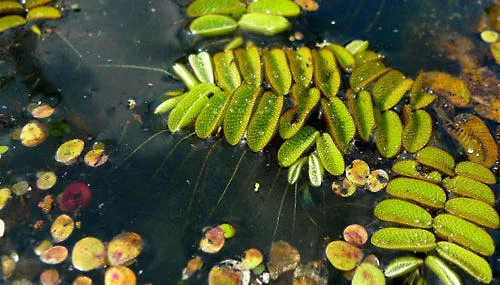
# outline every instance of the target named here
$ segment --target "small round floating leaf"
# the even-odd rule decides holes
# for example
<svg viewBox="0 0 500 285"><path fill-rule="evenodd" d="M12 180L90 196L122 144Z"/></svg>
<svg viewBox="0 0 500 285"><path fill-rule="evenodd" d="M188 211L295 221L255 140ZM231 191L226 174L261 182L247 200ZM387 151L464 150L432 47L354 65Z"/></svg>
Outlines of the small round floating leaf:
<svg viewBox="0 0 500 285"><path fill-rule="evenodd" d="M26 0L25 5L25 6L27 9L31 9L35 7L41 6L49 3L53 1L51 0Z"/></svg>
<svg viewBox="0 0 500 285"><path fill-rule="evenodd" d="M371 242L374 246L386 249L411 251L416 252L427 252L433 250L436 246L434 234L429 231L421 229L393 228L385 228L380 230L379 230L372 235Z"/></svg>
<svg viewBox="0 0 500 285"><path fill-rule="evenodd" d="M317 154L313 152L308 157L308 170L309 180L312 186L317 187L321 186L321 185L323 178L324 172L324 168Z"/></svg>
<svg viewBox="0 0 500 285"><path fill-rule="evenodd" d="M98 167L104 164L108 160L109 156L104 153L106 152L102 149L93 149L86 153L85 157L84 155L84 160L87 166L94 167Z"/></svg>
<svg viewBox="0 0 500 285"><path fill-rule="evenodd" d="M411 87L414 81L406 78L403 73L397 70L391 70L379 79L375 84L373 88L372 94L374 103L380 110L384 111L389 109L397 105L402 98Z"/></svg>
<svg viewBox="0 0 500 285"><path fill-rule="evenodd" d="M0 4L0 15L8 15L19 14L23 14L25 10L24 9L22 5L19 2L15 1L1 1Z"/></svg>
<svg viewBox="0 0 500 285"><path fill-rule="evenodd" d="M300 174L304 165L308 160L308 158L306 157L302 157L296 161L290 166L288 170L287 179L289 184L295 184L298 180L300 176Z"/></svg>
<svg viewBox="0 0 500 285"><path fill-rule="evenodd" d="M27 123L21 130L20 138L21 142L24 146L31 147L37 146L45 141L48 136L48 132L45 126L41 123L34 120Z"/></svg>
<svg viewBox="0 0 500 285"><path fill-rule="evenodd" d="M302 46L296 50L290 49L285 50L294 82L299 83L304 86L309 86L313 76L313 61L311 51L308 47Z"/></svg>
<svg viewBox="0 0 500 285"><path fill-rule="evenodd" d="M233 94L224 118L223 126L224 128L224 134L226 139L230 145L235 145L239 143L249 123L252 111L257 98L261 91L261 88L246 84L242 84Z"/></svg>
<svg viewBox="0 0 500 285"><path fill-rule="evenodd" d="M385 170L379 169L370 172L367 181L368 190L371 192L378 192L385 188L387 185L389 181L389 176L388 174Z"/></svg>
<svg viewBox="0 0 500 285"><path fill-rule="evenodd" d="M104 275L104 284L107 285L136 285L136 277L134 272L130 269L124 266L119 266L117 267L109 267L106 271Z"/></svg>
<svg viewBox="0 0 500 285"><path fill-rule="evenodd" d="M349 50L340 45L334 44L330 44L326 47L331 50L332 50L335 55L336 58L344 71L345 72L349 73L354 69L355 65L355 61L354 57Z"/></svg>
<svg viewBox="0 0 500 285"><path fill-rule="evenodd" d="M335 98L338 92L340 85L341 79L340 75L340 71L338 67L336 62L335 57L332 51L326 48L322 48L319 50L312 50L312 55L314 70L313 75L315 84L317 88L321 90L322 94L331 99Z"/></svg>
<svg viewBox="0 0 500 285"><path fill-rule="evenodd" d="M236 233L236 228L231 224L225 223L218 226L218 228L222 230L224 235L224 238L229 239L233 237Z"/></svg>
<svg viewBox="0 0 500 285"><path fill-rule="evenodd" d="M12 189L12 193L13 193L18 196L21 196L28 192L30 189L29 183L28 182L23 180L16 183L11 187Z"/></svg>
<svg viewBox="0 0 500 285"><path fill-rule="evenodd" d="M220 36L228 34L233 32L237 27L237 22L230 17L222 15L205 15L195 19L190 26L190 30L193 34L210 37L216 36Z"/></svg>
<svg viewBox="0 0 500 285"><path fill-rule="evenodd" d="M387 199L377 204L374 210L374 215L379 219L384 221L396 223L414 227L423 228L432 228L432 216L423 208L419 206L413 204L409 202L397 199Z"/></svg>
<svg viewBox="0 0 500 285"><path fill-rule="evenodd" d="M291 27L291 23L283 16L265 14L257 13L248 13L243 15L239 21L238 24L241 29L246 31L265 35L270 36L283 32L287 30Z"/></svg>
<svg viewBox="0 0 500 285"><path fill-rule="evenodd" d="M216 53L213 58L215 66L215 78L218 86L228 93L233 93L241 84L241 77L234 56L233 50L227 50L223 52Z"/></svg>
<svg viewBox="0 0 500 285"><path fill-rule="evenodd" d="M262 73L261 60L258 48L254 46L246 48L240 48L235 50L234 53L236 57L241 74L245 82L251 85L257 86L261 86L262 77Z"/></svg>
<svg viewBox="0 0 500 285"><path fill-rule="evenodd" d="M333 192L337 195L341 197L349 197L353 195L357 190L357 185L347 179L343 179L342 184L338 183L340 182L334 181L331 186Z"/></svg>
<svg viewBox="0 0 500 285"><path fill-rule="evenodd" d="M164 101L154 109L154 114L158 114L157 115L166 113L173 109L184 97L184 95L179 95L181 96L176 96L172 98L170 98Z"/></svg>
<svg viewBox="0 0 500 285"><path fill-rule="evenodd" d="M293 107L289 109L280 117L279 124L279 133L282 138L287 139L295 135L306 122L311 112L317 104L321 96L319 90L315 88L308 89L308 88L300 84L294 84L291 91L290 96L294 105Z"/></svg>
<svg viewBox="0 0 500 285"><path fill-rule="evenodd" d="M346 153L350 146L350 143L354 137L356 132L354 121L347 108L344 104L338 97L333 97L329 99L331 100L321 99L321 102L328 131L332 137L336 145L342 153Z"/></svg>
<svg viewBox="0 0 500 285"><path fill-rule="evenodd" d="M412 256L406 256L400 257L394 259L388 264L384 270L385 277L393 278L403 276L413 271L419 267L424 263L423 259Z"/></svg>
<svg viewBox="0 0 500 285"><path fill-rule="evenodd" d="M55 243L61 242L65 240L70 236L74 229L75 225L73 219L69 216L65 214L62 214L55 219L51 226L50 232Z"/></svg>
<svg viewBox="0 0 500 285"><path fill-rule="evenodd" d="M213 1L199 0L195 0L188 6L187 10L187 14L191 17L196 17L205 15L210 14L221 14L230 15L235 18L239 18L246 10L245 4L238 0L217 0Z"/></svg>
<svg viewBox="0 0 500 285"><path fill-rule="evenodd" d="M257 249L253 248L247 250L243 253L242 264L245 268L251 270L253 269L262 263L264 258L262 253Z"/></svg>
<svg viewBox="0 0 500 285"><path fill-rule="evenodd" d="M73 281L72 285L92 285L92 279L86 276L79 276Z"/></svg>
<svg viewBox="0 0 500 285"><path fill-rule="evenodd" d="M349 89L346 94L346 104L354 120L357 132L363 141L369 141L372 131L375 126L375 118L373 105L372 100L370 93L364 90L357 94L353 92Z"/></svg>
<svg viewBox="0 0 500 285"><path fill-rule="evenodd" d="M314 144L319 133L317 130L310 126L305 126L295 135L291 138L285 141L281 146L278 151L278 160L280 165L284 167L288 167L294 162L307 150Z"/></svg>
<svg viewBox="0 0 500 285"><path fill-rule="evenodd" d="M441 257L454 264L461 268L473 277L480 281L480 282L489 284L492 279L492 271L490 266L486 260L470 251L452 243L442 241L444 242L438 242L436 250Z"/></svg>
<svg viewBox="0 0 500 285"><path fill-rule="evenodd" d="M381 155L386 158L391 158L397 155L401 148L403 132L403 128L402 123L398 116L396 112L390 110L382 113L377 111L375 114L376 121L375 136L375 140L376 146Z"/></svg>
<svg viewBox="0 0 500 285"><path fill-rule="evenodd" d="M423 87L423 73L421 70L415 81L410 92L410 104L414 110L417 110L425 107L432 103L436 98L436 95L428 93Z"/></svg>
<svg viewBox="0 0 500 285"><path fill-rule="evenodd" d="M374 61L369 61L361 65L356 64L356 68L353 72L350 78L350 85L352 89L356 92L358 92L365 88L368 84L372 82L387 71L389 70L381 61L377 60L372 60Z"/></svg>
<svg viewBox="0 0 500 285"><path fill-rule="evenodd" d="M4 208L8 201L11 197L11 190L8 188L1 188L0 191L0 210Z"/></svg>
<svg viewBox="0 0 500 285"><path fill-rule="evenodd" d="M265 77L267 81L275 91L279 94L285 95L289 93L292 81L292 78L289 66L288 65L285 53L282 49L274 49L267 51L263 51L263 55L264 69Z"/></svg>
<svg viewBox="0 0 500 285"><path fill-rule="evenodd" d="M497 42L499 38L499 34L495 31L491 30L485 30L481 32L480 36L482 40L488 43L493 43Z"/></svg>
<svg viewBox="0 0 500 285"><path fill-rule="evenodd" d="M108 245L107 250L107 259L110 265L115 266L124 265L133 260L141 253L142 249L142 238L137 233L129 232L124 232L114 237Z"/></svg>
<svg viewBox="0 0 500 285"><path fill-rule="evenodd" d="M247 138L247 142L250 149L255 152L262 150L270 141L276 132L277 127L280 115L283 107L284 99L283 95L276 94L272 92L266 92L261 98L256 110L253 115L248 125Z"/></svg>
<svg viewBox="0 0 500 285"><path fill-rule="evenodd" d="M67 164L68 163L77 158L82 152L84 147L84 143L82 140L78 139L74 139L66 142L61 145L58 149L55 156L55 160L59 162Z"/></svg>
<svg viewBox="0 0 500 285"><path fill-rule="evenodd" d="M40 281L42 285L57 285L61 283L61 278L59 272L56 270L58 269L47 269L43 271L40 276Z"/></svg>
<svg viewBox="0 0 500 285"><path fill-rule="evenodd" d="M354 40L350 42L345 46L345 49L349 51L350 53L354 55L364 51L368 48L369 44L369 42L368 41L358 40Z"/></svg>
<svg viewBox="0 0 500 285"><path fill-rule="evenodd" d="M211 285L237 285L241 284L242 275L241 272L231 268L215 266L210 270L208 277L208 284Z"/></svg>
<svg viewBox="0 0 500 285"><path fill-rule="evenodd" d="M361 250L355 246L349 243L342 241L333 241L328 244L325 250L327 258L334 267L340 270L345 271L351 270L355 268L358 263L362 260L363 254Z"/></svg>
<svg viewBox="0 0 500 285"><path fill-rule="evenodd" d="M380 269L373 265L368 263L363 263L359 265L354 274L351 285L363 285L367 284L374 285L385 285L386 281L383 273Z"/></svg>
<svg viewBox="0 0 500 285"><path fill-rule="evenodd" d="M9 16L1 17L0 20L0 33L8 29L13 28L19 26L25 25L27 22L27 20L23 17L15 15L11 15Z"/></svg>
<svg viewBox="0 0 500 285"><path fill-rule="evenodd" d="M432 255L430 255L425 258L425 263L428 268L435 273L444 285L460 285L464 284L461 278L449 265L439 258Z"/></svg>
<svg viewBox="0 0 500 285"><path fill-rule="evenodd" d="M50 189L55 185L57 181L57 177L54 172L49 171L47 172L41 172L37 173L37 179L36 184L38 189L42 190L46 190Z"/></svg>
<svg viewBox="0 0 500 285"><path fill-rule="evenodd" d="M317 137L316 148L321 161L325 169L331 174L336 176L340 175L344 172L345 164L343 156L334 143L331 137L328 133L324 133Z"/></svg>
<svg viewBox="0 0 500 285"><path fill-rule="evenodd" d="M54 246L46 250L40 255L40 259L43 263L48 264L59 264L63 262L67 257L68 255L68 251L66 247L62 246Z"/></svg>
<svg viewBox="0 0 500 285"><path fill-rule="evenodd" d="M231 101L231 96L227 93L220 90L215 92L213 96L209 99L198 116L195 123L195 131L198 137L204 139L211 135L222 123L224 114L227 109L227 107Z"/></svg>
<svg viewBox="0 0 500 285"><path fill-rule="evenodd" d="M47 118L51 116L54 113L55 109L48 105L42 105L38 106L31 111L32 116L36 118Z"/></svg>
<svg viewBox="0 0 500 285"><path fill-rule="evenodd" d="M219 252L223 247L225 243L225 239L224 232L221 228L217 227L209 229L206 233L205 231L204 237L200 240L200 242L199 246L201 251L212 254Z"/></svg>
<svg viewBox="0 0 500 285"><path fill-rule="evenodd" d="M485 256L491 256L495 250L494 242L491 236L483 229L461 218L448 214L440 214L434 218L433 223L434 230L438 236L444 239L458 244L473 251Z"/></svg>
<svg viewBox="0 0 500 285"><path fill-rule="evenodd" d="M398 161L393 165L392 170L396 173L400 175L406 176L423 180L434 183L441 183L441 175L438 171L429 172L422 169L423 168L418 162L414 160L409 159L407 160L402 160Z"/></svg>
<svg viewBox="0 0 500 285"><path fill-rule="evenodd" d="M446 151L442 149L435 147L429 146L422 149L418 152L416 156L416 160L422 164L438 170L443 173L450 176L454 176L454 172L453 170L455 166L455 162L452 156Z"/></svg>
<svg viewBox="0 0 500 285"><path fill-rule="evenodd" d="M57 8L49 6L43 6L41 7L37 7L29 10L26 17L28 21L39 19L57 19L62 17L61 13Z"/></svg>
<svg viewBox="0 0 500 285"><path fill-rule="evenodd" d="M402 112L403 116L403 120L405 123L403 131L402 143L404 148L410 152L414 153L425 147L429 141L431 137L433 129L433 125L432 120L430 114L423 110L418 110L412 113L409 106L405 105Z"/></svg>
<svg viewBox="0 0 500 285"><path fill-rule="evenodd" d="M362 246L367 242L368 238L368 234L365 228L362 226L358 224L351 224L344 229L343 234L345 241L356 246Z"/></svg>
<svg viewBox="0 0 500 285"><path fill-rule="evenodd" d="M346 179L350 180L353 183L361 186L366 184L367 183L370 172L370 167L365 161L356 159L358 160L351 161L353 162L346 168Z"/></svg>
<svg viewBox="0 0 500 285"><path fill-rule="evenodd" d="M485 123L478 117L474 115L465 113L456 116L454 120L457 130L451 133L457 139L464 148L469 160L489 168L493 166L498 157L499 150L497 144Z"/></svg>
<svg viewBox="0 0 500 285"><path fill-rule="evenodd" d="M214 85L206 83L200 83L187 92L187 93L172 111L169 116L168 121L168 127L171 132L175 132L184 127L189 125L193 123L200 112L205 105L208 100L208 95L216 92L220 90Z"/></svg>
<svg viewBox="0 0 500 285"><path fill-rule="evenodd" d="M455 167L455 173L462 176L479 181L486 184L496 184L496 178L492 171L486 167L482 165L469 161L464 161L459 163Z"/></svg>
<svg viewBox="0 0 500 285"><path fill-rule="evenodd" d="M188 58L190 65L199 81L205 83L214 83L214 77L212 61L210 54L206 52L202 52L197 54L191 54Z"/></svg>
<svg viewBox="0 0 500 285"><path fill-rule="evenodd" d="M459 196L463 196L479 200L493 206L495 203L495 197L493 191L489 186L475 180L465 177L458 175L453 178L445 178L442 182L444 187L455 195Z"/></svg>
<svg viewBox="0 0 500 285"><path fill-rule="evenodd" d="M444 204L446 200L446 195L443 189L437 185L432 183L416 179L410 178L403 178L402 177L391 180L387 187L387 193L391 195L399 198L411 200L416 202L422 205L434 208L444 208Z"/></svg>
<svg viewBox="0 0 500 285"><path fill-rule="evenodd" d="M479 225L487 227L494 229L498 229L500 225L499 216L495 209L489 205L481 201L475 199L458 197L447 201L445 205L445 210L454 215L473 222Z"/></svg>
<svg viewBox="0 0 500 285"><path fill-rule="evenodd" d="M449 102L456 106L461 107L467 107L471 100L471 96L466 84L462 79L452 76L446 73L440 72L425 72L423 75L423 85L433 91L435 94L444 96Z"/></svg>
<svg viewBox="0 0 500 285"><path fill-rule="evenodd" d="M300 13L300 8L297 4L292 1L288 0L258 0L260 1L251 2L248 6L248 12L264 13L268 14L277 15L288 17L297 17Z"/></svg>
<svg viewBox="0 0 500 285"><path fill-rule="evenodd" d="M73 248L71 257L73 266L78 270L83 271L89 271L95 269L100 268L104 266L106 254L106 250L104 245L99 239L92 237L85 237L76 243Z"/></svg>

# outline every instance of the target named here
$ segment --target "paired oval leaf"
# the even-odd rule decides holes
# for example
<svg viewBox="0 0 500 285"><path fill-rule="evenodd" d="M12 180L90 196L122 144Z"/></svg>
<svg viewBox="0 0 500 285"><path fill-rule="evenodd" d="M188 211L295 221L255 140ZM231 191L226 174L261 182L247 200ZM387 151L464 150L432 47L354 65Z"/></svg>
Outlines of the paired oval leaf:
<svg viewBox="0 0 500 285"><path fill-rule="evenodd" d="M212 60L211 55L206 52L200 52L202 53L194 54L190 55L188 58L190 65L199 81L205 83L210 83L214 84L214 78Z"/></svg>
<svg viewBox="0 0 500 285"><path fill-rule="evenodd" d="M492 171L486 167L482 165L469 161L464 161L459 163L455 167L455 173L458 175L473 179L486 184L496 184L496 178Z"/></svg>
<svg viewBox="0 0 500 285"><path fill-rule="evenodd" d="M285 141L281 146L278 151L278 161L281 166L286 167L290 166L293 163L307 150L314 144L319 133L317 130L310 126L305 126L295 135L291 138Z"/></svg>
<svg viewBox="0 0 500 285"><path fill-rule="evenodd" d="M308 163L308 158L306 157L302 157L296 161L290 166L288 170L287 179L289 184L295 184L298 180L299 179L302 168L307 161Z"/></svg>
<svg viewBox="0 0 500 285"><path fill-rule="evenodd" d="M434 171L430 172L423 169L423 167L418 162L414 160L409 159L407 160L402 160L398 161L393 165L392 170L397 174L405 176L419 179L434 183L441 183L441 175L438 171Z"/></svg>
<svg viewBox="0 0 500 285"><path fill-rule="evenodd" d="M350 85L352 89L356 92L358 92L365 88L368 84L372 82L387 71L390 70L379 60L371 60L373 61L368 61L359 66L356 61L356 68L353 72L350 78Z"/></svg>
<svg viewBox="0 0 500 285"><path fill-rule="evenodd" d="M363 141L369 141L372 131L375 126L375 118L373 105L371 96L368 92L364 90L357 94L348 89L346 96L346 104L354 120L357 132Z"/></svg>
<svg viewBox="0 0 500 285"><path fill-rule="evenodd" d="M453 178L445 178L442 182L444 187L455 195L459 196L463 196L479 200L493 206L495 203L495 198L492 189L488 186L482 183L472 179L458 175Z"/></svg>
<svg viewBox="0 0 500 285"><path fill-rule="evenodd" d="M9 16L1 17L0 20L0 33L8 29L23 25L25 25L27 21L26 19L20 16L15 15L11 15Z"/></svg>
<svg viewBox="0 0 500 285"><path fill-rule="evenodd" d="M418 76L417 76L411 90L410 95L410 104L414 110L417 110L425 107L429 105L436 99L436 95L428 93L423 87L423 73L421 70Z"/></svg>
<svg viewBox="0 0 500 285"><path fill-rule="evenodd" d="M335 56L343 70L347 73L351 73L355 66L355 60L353 54L347 49L340 45L334 44L330 44L326 46L329 49L335 54Z"/></svg>
<svg viewBox="0 0 500 285"><path fill-rule="evenodd" d="M251 85L257 86L261 86L262 76L261 60L259 50L256 46L252 46L247 48L240 48L235 50L234 52L238 62L239 69L243 78L245 82Z"/></svg>
<svg viewBox="0 0 500 285"><path fill-rule="evenodd" d="M310 113L317 104L320 98L320 93L318 89L314 88L310 89L300 84L294 84L292 88L290 96L294 105L294 106L285 112L281 117L279 121L279 133L282 138L287 139L291 137L297 133L300 128L305 124L308 118Z"/></svg>
<svg viewBox="0 0 500 285"><path fill-rule="evenodd" d="M300 8L295 2L288 0L258 0L260 1L251 2L248 6L248 12L264 13L268 14L277 15L288 17L297 17L300 13Z"/></svg>
<svg viewBox="0 0 500 285"><path fill-rule="evenodd" d="M329 132L335 142L336 145L342 153L346 153L350 146L350 143L354 137L356 132L354 121L347 108L344 104L338 97L333 97L329 99L331 100L321 99L321 104L323 109L324 117Z"/></svg>
<svg viewBox="0 0 500 285"><path fill-rule="evenodd" d="M228 93L234 92L241 84L241 77L237 66L234 57L233 50L225 50L227 51L217 53L214 57L215 71L215 77L218 86Z"/></svg>
<svg viewBox="0 0 500 285"><path fill-rule="evenodd" d="M449 265L439 258L432 255L430 255L425 258L425 262L426 266L434 272L443 283L445 285L460 285L464 284L461 279L459 275L452 269L451 269Z"/></svg>
<svg viewBox="0 0 500 285"><path fill-rule="evenodd" d="M205 15L210 14L219 14L230 15L235 18L239 18L246 10L245 4L238 0L214 0L210 1L202 0L195 0L188 6L187 10L187 14L191 17L196 17Z"/></svg>
<svg viewBox="0 0 500 285"><path fill-rule="evenodd" d="M403 276L413 271L425 262L420 258L412 256L405 256L403 257L399 257L392 260L386 267L384 271L385 276L391 278Z"/></svg>
<svg viewBox="0 0 500 285"><path fill-rule="evenodd" d="M302 46L296 50L290 49L285 50L288 60L293 79L297 83L299 83L304 86L309 86L313 76L313 62L311 50L307 46Z"/></svg>
<svg viewBox="0 0 500 285"><path fill-rule="evenodd" d="M438 170L443 173L450 176L454 176L454 170L455 162L453 158L449 153L442 149L435 147L428 146L422 149L417 153L416 157L417 161L424 165L425 165Z"/></svg>
<svg viewBox="0 0 500 285"><path fill-rule="evenodd" d="M195 131L198 137L204 139L211 135L216 129L222 125L223 118L228 105L231 99L231 95L221 90L217 90L214 94L207 102L198 116L195 123Z"/></svg>
<svg viewBox="0 0 500 285"><path fill-rule="evenodd" d="M283 95L272 93L274 92L266 92L262 97L253 116L250 121L247 133L247 142L250 149L255 152L259 151L266 146L275 134L281 112L283 107L284 99Z"/></svg>
<svg viewBox="0 0 500 285"><path fill-rule="evenodd" d="M230 17L222 15L205 15L195 19L190 25L190 32L196 35L211 37L225 35L233 32L237 27L237 22Z"/></svg>
<svg viewBox="0 0 500 285"><path fill-rule="evenodd" d="M388 194L392 195L399 198L411 200L428 207L437 208L444 208L444 204L446 200L446 195L443 189L437 185L432 183L416 179L410 178L403 178L402 177L391 180L387 187Z"/></svg>
<svg viewBox="0 0 500 285"><path fill-rule="evenodd" d="M287 30L291 27L291 23L284 17L282 16L266 14L256 13L247 13L242 16L238 23L239 27L243 30L250 32L262 34L270 36L283 32Z"/></svg>
<svg viewBox="0 0 500 285"><path fill-rule="evenodd" d="M331 137L328 133L324 133L317 137L316 148L321 161L326 170L331 174L337 176L343 173L345 168L345 164L343 156L334 143Z"/></svg>
<svg viewBox="0 0 500 285"><path fill-rule="evenodd" d="M355 55L366 50L369 46L369 42L368 41L358 40L354 40L350 42L345 46L345 49L349 51L351 54Z"/></svg>
<svg viewBox="0 0 500 285"><path fill-rule="evenodd" d="M320 187L323 179L324 172L324 168L322 164L320 159L317 154L313 152L308 157L308 172L310 184L315 187Z"/></svg>
<svg viewBox="0 0 500 285"><path fill-rule="evenodd" d="M57 19L62 17L62 15L60 11L56 8L51 6L44 6L40 7L37 7L29 10L26 16L26 19L30 21L32 20L41 19Z"/></svg>
<svg viewBox="0 0 500 285"><path fill-rule="evenodd" d="M427 252L433 250L436 246L435 238L434 234L429 231L421 229L393 228L384 228L379 230L372 235L371 242L373 245L380 248L396 250L403 250L417 252Z"/></svg>
<svg viewBox="0 0 500 285"><path fill-rule="evenodd" d="M341 80L340 76L340 72L337 65L334 55L329 49L325 48L321 48L320 50L312 50L312 56L314 68L313 76L316 87L321 90L321 91L326 97L331 99L335 97L339 89Z"/></svg>
<svg viewBox="0 0 500 285"><path fill-rule="evenodd" d="M51 0L26 0L25 5L27 9L30 9L39 6L47 4L53 1Z"/></svg>
<svg viewBox="0 0 500 285"><path fill-rule="evenodd" d="M265 77L268 84L278 93L282 95L285 95L289 93L292 81L292 77L285 53L282 49L273 49L268 51L263 51L263 57Z"/></svg>
<svg viewBox="0 0 500 285"><path fill-rule="evenodd" d="M489 205L481 201L469 198L464 198L458 197L447 201L445 205L445 210L454 215L473 222L482 226L488 227L493 229L497 229L500 225L499 216L495 209Z"/></svg>
<svg viewBox="0 0 500 285"><path fill-rule="evenodd" d="M376 123L375 134L375 140L376 146L379 152L383 157L387 158L391 158L397 155L401 148L403 131L403 127L400 119L396 112L390 110L382 113L378 112L379 111L375 112Z"/></svg>
<svg viewBox="0 0 500 285"><path fill-rule="evenodd" d="M158 115L163 114L168 112L177 106L178 103L184 98L186 93L185 93L182 95L173 97L168 99L164 101L155 108L154 113Z"/></svg>
<svg viewBox="0 0 500 285"><path fill-rule="evenodd" d="M378 203L374 210L374 215L379 219L385 221L397 223L414 227L423 228L432 228L432 216L423 208L409 202L397 199L389 199Z"/></svg>
<svg viewBox="0 0 500 285"><path fill-rule="evenodd" d="M425 147L429 141L431 137L433 129L433 123L430 114L423 110L418 110L414 112L411 111L408 105L403 107L402 116L405 123L403 130L402 144L405 149L412 153L414 153Z"/></svg>
<svg viewBox="0 0 500 285"><path fill-rule="evenodd" d="M397 70L391 70L379 79L375 84L372 91L373 101L378 108L383 111L387 110L397 105L402 98L411 87L413 83L413 80L406 78L403 73Z"/></svg>
<svg viewBox="0 0 500 285"><path fill-rule="evenodd" d="M0 4L0 15L8 15L19 14L23 14L25 10L24 9L22 5L19 2L15 1L1 1Z"/></svg>

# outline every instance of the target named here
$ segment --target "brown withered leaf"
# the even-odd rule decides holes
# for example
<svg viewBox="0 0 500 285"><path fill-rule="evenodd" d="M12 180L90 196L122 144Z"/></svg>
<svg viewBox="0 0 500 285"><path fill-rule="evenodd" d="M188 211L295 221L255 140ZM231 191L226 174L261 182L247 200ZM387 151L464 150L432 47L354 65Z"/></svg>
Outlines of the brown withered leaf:
<svg viewBox="0 0 500 285"><path fill-rule="evenodd" d="M456 77L443 72L434 71L432 72L424 72L424 87L428 88L436 94L444 97L452 104L459 107L465 107L469 106L471 99L470 91L468 90L467 86L464 81Z"/></svg>
<svg viewBox="0 0 500 285"><path fill-rule="evenodd" d="M493 71L485 67L480 68L470 69L467 68L462 70L461 78L465 83L470 91L472 100L478 103L474 108L474 109L479 115L493 120L500 121L500 92L499 90L500 82Z"/></svg>

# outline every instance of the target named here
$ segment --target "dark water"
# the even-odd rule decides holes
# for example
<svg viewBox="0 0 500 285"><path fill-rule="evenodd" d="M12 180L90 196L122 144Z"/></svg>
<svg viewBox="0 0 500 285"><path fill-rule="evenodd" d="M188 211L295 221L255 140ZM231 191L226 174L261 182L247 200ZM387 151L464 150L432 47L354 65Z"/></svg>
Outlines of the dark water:
<svg viewBox="0 0 500 285"><path fill-rule="evenodd" d="M205 259L206 265L188 284L206 284L206 273L214 263L227 258L235 258L247 248L256 247L267 253L272 240L286 239L299 249L303 260L321 259L326 244L325 237L338 240L344 227L353 223L364 224L372 232L381 226L372 215L373 206L384 197L384 193L372 194L359 192L350 198L340 199L331 192L327 182L320 188L310 188L314 205L301 202L300 191L295 200L295 188L286 184L286 171L277 168L275 147L258 154L247 152L245 146L230 147L223 141L212 139L201 141L187 132L174 134L163 132L131 155L139 145L156 133L164 129L165 119L151 115L164 91L181 88L180 83L158 72L102 67L103 64L123 64L167 68L177 59L199 48L217 49L217 45L208 41L194 41L183 32L188 21L183 9L188 1L105 1L89 0L80 2L81 12L67 11L62 20L44 22L42 28L53 27L59 33L38 38L28 29L0 34L0 112L9 123L0 129L0 145L9 145L11 149L0 161L0 186L12 184L20 180L34 181L36 172L43 169L55 171L59 179L51 193L57 195L72 181L90 183L94 195L91 205L76 218L83 224L63 245L70 247L83 236L94 236L106 241L122 231L133 231L141 234L145 242L144 251L132 267L139 275L139 283L174 284L188 259L199 253L197 249L202 227L228 222L238 227L237 236L228 242L219 254ZM324 1L318 11L298 18L293 29L305 33L304 42L318 42L326 40L343 44L355 38L368 39L372 49L388 56L387 65L401 69L406 74L414 78L420 69L445 71L457 75L459 65L447 59L436 46L437 39L456 31L485 48L471 27L481 15L488 2L457 1ZM35 205L45 193L31 192L24 201L13 199L1 213L3 219L15 220L0 243L3 253L18 252L22 260L34 259L33 244L50 236L47 228L35 232L30 225L45 217ZM27 148L10 139L10 128L22 126L32 118L24 108L31 102L40 102L57 106L57 112L47 121L54 127L64 125L72 130L61 137L51 137L39 147ZM73 138L85 139L87 148L95 141L103 141L111 152L109 162L98 168L85 167L83 162L70 166L57 165L53 158L56 149L64 141ZM388 161L379 161L370 144L350 158L364 158L373 168L389 166ZM247 35L251 39L272 46L291 45L287 34L269 39ZM68 283L78 274L67 262L57 267ZM500 270L499 254L489 258L497 281ZM373 251L385 264L390 257L367 245L365 255ZM330 284L346 283L338 272L331 270ZM89 273L98 283L102 282L103 270ZM128 108L127 99L135 99L138 107L131 112ZM496 246L500 246L499 231L494 231ZM35 277L40 271L33 266L30 273ZM299 190L308 182L303 178L299 183ZM260 183L260 191L254 192L254 183ZM134 115L142 117L140 123Z"/></svg>

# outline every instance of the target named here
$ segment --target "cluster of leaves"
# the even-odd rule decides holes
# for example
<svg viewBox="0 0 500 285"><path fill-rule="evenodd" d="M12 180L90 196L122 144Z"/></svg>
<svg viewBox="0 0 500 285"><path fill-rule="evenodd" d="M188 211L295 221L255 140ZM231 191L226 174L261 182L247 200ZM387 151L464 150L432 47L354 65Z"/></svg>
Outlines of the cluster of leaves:
<svg viewBox="0 0 500 285"><path fill-rule="evenodd" d="M24 25L29 21L40 19L57 19L62 17L61 12L56 7L50 6L45 6L53 0L32 0L22 1L23 4L15 0L11 0L7 1L0 1L0 33L8 29Z"/></svg>

